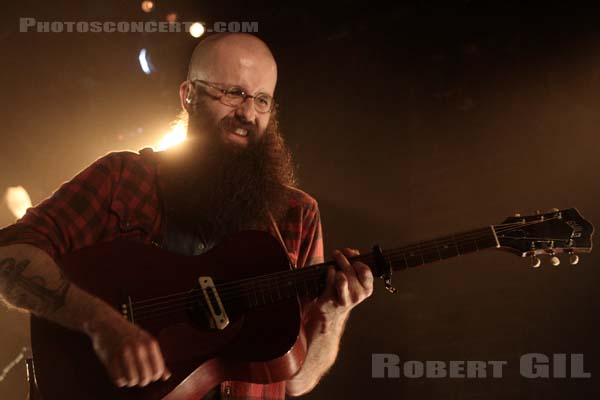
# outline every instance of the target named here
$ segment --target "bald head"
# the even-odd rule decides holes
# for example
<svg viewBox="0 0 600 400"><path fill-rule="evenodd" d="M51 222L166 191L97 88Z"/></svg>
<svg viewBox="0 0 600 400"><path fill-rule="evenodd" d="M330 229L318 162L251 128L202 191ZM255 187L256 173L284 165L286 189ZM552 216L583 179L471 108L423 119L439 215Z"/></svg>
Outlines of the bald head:
<svg viewBox="0 0 600 400"><path fill-rule="evenodd" d="M255 36L243 33L220 33L208 37L199 43L193 51L188 70L188 80L198 79L225 84L239 85L251 91L260 91L273 95L277 79L277 65L271 52L265 43Z"/></svg>

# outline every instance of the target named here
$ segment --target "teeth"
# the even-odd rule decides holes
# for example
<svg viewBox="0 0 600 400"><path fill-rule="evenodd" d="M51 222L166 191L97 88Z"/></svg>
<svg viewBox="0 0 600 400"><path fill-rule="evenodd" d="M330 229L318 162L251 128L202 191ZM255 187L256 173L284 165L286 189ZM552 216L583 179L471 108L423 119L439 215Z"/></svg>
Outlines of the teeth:
<svg viewBox="0 0 600 400"><path fill-rule="evenodd" d="M233 132L236 134L244 137L248 135L248 131L242 128L238 128Z"/></svg>

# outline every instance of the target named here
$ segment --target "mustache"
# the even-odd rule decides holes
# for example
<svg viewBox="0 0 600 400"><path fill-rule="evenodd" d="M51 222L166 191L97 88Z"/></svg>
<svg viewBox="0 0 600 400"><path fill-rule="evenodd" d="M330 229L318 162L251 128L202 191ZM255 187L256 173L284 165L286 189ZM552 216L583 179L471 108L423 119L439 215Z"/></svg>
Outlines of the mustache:
<svg viewBox="0 0 600 400"><path fill-rule="evenodd" d="M257 128L253 123L245 122L233 117L227 117L222 120L219 124L220 128L230 131L234 131L239 128L244 129L248 131L249 135L255 135Z"/></svg>

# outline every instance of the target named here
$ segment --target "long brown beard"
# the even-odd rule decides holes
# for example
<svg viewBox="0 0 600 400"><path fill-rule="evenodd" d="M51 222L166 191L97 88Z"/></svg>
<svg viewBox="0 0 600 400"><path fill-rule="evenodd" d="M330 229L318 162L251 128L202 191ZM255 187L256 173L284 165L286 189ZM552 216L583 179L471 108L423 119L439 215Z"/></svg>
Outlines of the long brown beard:
<svg viewBox="0 0 600 400"><path fill-rule="evenodd" d="M296 179L291 154L283 139L278 127L277 116L273 115L262 137L244 148L224 144L221 140L204 140L201 150L193 157L184 157L179 166L172 169L164 183L166 200L169 210L170 217L174 219L179 229L199 235L208 240L218 242L226 235L249 229L265 229L270 221L270 214L277 222L288 208L288 186L296 186Z"/></svg>

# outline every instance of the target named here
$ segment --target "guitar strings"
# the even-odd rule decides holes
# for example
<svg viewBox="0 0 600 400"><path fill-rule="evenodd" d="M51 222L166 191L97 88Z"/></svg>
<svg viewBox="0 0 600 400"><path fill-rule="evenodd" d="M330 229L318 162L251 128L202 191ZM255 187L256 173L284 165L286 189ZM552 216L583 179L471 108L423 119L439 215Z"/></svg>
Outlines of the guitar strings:
<svg viewBox="0 0 600 400"><path fill-rule="evenodd" d="M257 287L262 289L261 284L265 281L271 281L278 275L295 275L300 274L308 269L314 269L315 267L321 267L327 265L333 265L332 261L294 271L279 271L275 273L267 274L260 278L249 278L240 280L225 284L217 285L220 295L226 298L228 293L234 289L239 293L239 287L245 281L252 281ZM155 301L151 306L165 304L163 299L167 297L173 297L180 294L171 294L160 298L148 299L141 301L132 303L138 306L138 310L150 307L149 303L143 306L138 305L152 300L162 300L157 302ZM373 254L354 257L348 261L357 261L355 260L368 261L365 259L373 259ZM406 248L399 251L390 251L386 256L395 258L400 253L404 256L406 252ZM185 296L189 296L195 292L201 291L201 289L194 289L179 293ZM452 241L458 246L465 242L469 242L476 240L474 235L461 242ZM426 251L431 249L418 244L421 257ZM487 233L487 228L474 232L478 238L487 237L487 235L481 237L480 233L485 230ZM496 232L503 232L515 229L511 226L510 228L500 229ZM434 240L429 242L445 243L442 241ZM235 288L226 288L234 284ZM524 226L522 223L517 226ZM408 248L416 246L408 246ZM460 253L457 248L458 255ZM321 272L320 268L317 271ZM255 288L249 289L254 290Z"/></svg>
<svg viewBox="0 0 600 400"><path fill-rule="evenodd" d="M283 290L283 296L278 282L273 282L268 286L263 285L258 291L254 290L240 290L235 294L224 297L222 301L227 309L232 302L238 301L244 301L246 305L255 306L264 305L284 299L299 295L303 292L304 295L317 295L319 287L318 285L312 286L307 283L308 279L322 278L322 271L314 271L304 275L300 283L304 283L304 289L291 285L287 290ZM182 311L187 309L191 306L198 303L206 310L206 299L202 296L191 294L174 302L168 303L148 309L141 313L137 312L138 320L158 317L169 314L178 310ZM313 292L313 288L316 286L317 292ZM278 289L276 295L274 289Z"/></svg>
<svg viewBox="0 0 600 400"><path fill-rule="evenodd" d="M454 244L458 246L462 244L477 240L479 238L484 238L491 234L490 226L473 231L453 235L439 239L433 239L399 248L386 251L385 254L389 256L393 256L399 253L408 253L412 250L417 250L422 252L431 248L426 246L430 243L435 244L436 248L439 244L443 245ZM292 271L286 270L264 275L262 278L252 277L238 280L231 282L218 285L222 290L231 285L238 285L245 281L251 281L259 282L264 279L269 279L274 275L290 273ZM504 227L495 230L497 234L512 230L517 226L522 227L538 223L538 221L527 223L516 223L496 225L496 227ZM187 294L191 291L185 291L138 301L134 302L134 306L157 300L167 298L181 294ZM371 253L348 258L349 261L365 261L374 257ZM333 260L327 262L311 266L301 269L302 270L309 268L334 264ZM456 237L460 237L460 241L456 242Z"/></svg>
<svg viewBox="0 0 600 400"><path fill-rule="evenodd" d="M314 269L334 264L334 261L329 261L324 263L313 265L302 269L294 270L279 271L261 276L262 277L253 277L242 279L227 283L216 285L219 290L219 293L225 294L232 290L237 290L242 283L247 282L251 282L256 285L260 285L262 282L272 280L279 275L293 275L300 274L310 268ZM194 291L198 292L202 289L195 289L187 291L135 302L131 304L138 306L138 309L143 309L149 306L147 303L157 300L161 300L178 295L188 295ZM373 258L373 254L367 254L348 258L349 262L360 261L368 261ZM393 257L399 252L391 250L385 254L389 257ZM478 235L468 239L465 242L469 242L477 238L482 237L478 231ZM418 250L427 250L427 247L422 247ZM457 247L464 243L457 242Z"/></svg>
<svg viewBox="0 0 600 400"><path fill-rule="evenodd" d="M250 278L221 285L217 285L217 289L222 301L226 302L236 299L240 299L247 296L252 292L258 305L258 296L255 289L262 290L263 303L267 303L264 291L269 290L269 296L273 302L273 296L272 289L279 287L282 282L282 279L273 279L274 276L288 274L288 281L302 281L306 279L319 277L325 272L321 267L332 262L330 262L312 266L295 271L282 271L265 275L254 287L250 288L241 286L243 281L256 279ZM179 298L157 302L138 307L137 312L134 308L134 315L138 316L137 320L148 318L150 314L163 311L171 311L175 307L183 306L187 307L191 303L192 304L203 298L193 295L201 290L199 289L183 292L185 294ZM472 237L465 235L463 240L459 242L453 241L457 247L457 255L461 253L458 252L458 246L463 243L472 241L478 238L489 238L490 232L485 228L475 231L468 232ZM393 258L397 261L402 258L404 258L407 248L413 247L417 247L422 256L425 251L431 249L423 246L424 242L417 245L408 246L400 251L390 251L387 258ZM529 223L524 223L502 224L500 229L496 229L496 233L501 233L505 232L529 225L542 222L543 221L534 221ZM361 259L373 258L372 254L354 257L348 261L354 261ZM233 288L223 290L222 287L236 285L238 290L232 295L229 293ZM444 243L444 240L434 240L428 241L431 243ZM157 300L156 299L147 299L143 301L145 303L152 300ZM299 294L298 289L293 285L294 290ZM309 293L310 289L307 286L305 291ZM484 231L489 233L485 235L481 235ZM402 253L402 257L397 257L399 253ZM173 297L174 295L162 296L164 297ZM133 304L139 304L143 302L137 302ZM297 272L295 275L289 273ZM278 297L282 298L280 292Z"/></svg>

